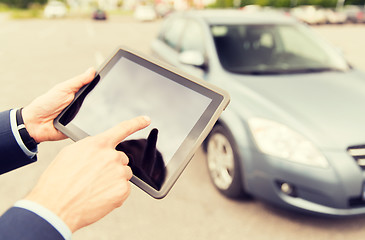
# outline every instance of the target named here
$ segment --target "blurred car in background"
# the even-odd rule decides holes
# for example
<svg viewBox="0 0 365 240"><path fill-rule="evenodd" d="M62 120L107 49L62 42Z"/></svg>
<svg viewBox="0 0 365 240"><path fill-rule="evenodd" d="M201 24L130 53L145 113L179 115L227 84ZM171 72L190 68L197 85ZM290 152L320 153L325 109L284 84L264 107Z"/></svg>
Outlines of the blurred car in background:
<svg viewBox="0 0 365 240"><path fill-rule="evenodd" d="M337 50L313 33L308 26L299 22L293 18L284 15L264 12L247 13L233 10L207 10L171 14L166 18L158 35L151 45L152 54L163 61L221 87L231 94L231 103L223 113L204 143L210 177L216 188L224 195L232 198L253 196L266 202L290 209L336 216L365 214L365 115L363 109L365 98L365 74L351 67Z"/></svg>
<svg viewBox="0 0 365 240"><path fill-rule="evenodd" d="M163 3L158 3L155 8L156 12L158 16L158 17L163 18L169 14L173 12L173 6L172 8L171 4Z"/></svg>
<svg viewBox="0 0 365 240"><path fill-rule="evenodd" d="M134 18L140 21L152 21L156 19L157 19L157 14L153 6L151 5L138 5L135 10L134 13Z"/></svg>
<svg viewBox="0 0 365 240"><path fill-rule="evenodd" d="M365 23L365 11L364 7L353 5L347 5L344 7L344 11L347 16L347 21L351 23Z"/></svg>
<svg viewBox="0 0 365 240"><path fill-rule="evenodd" d="M305 6L299 6L291 9L290 14L294 17L301 21L310 25L323 24L327 23L326 13L324 9L320 8L317 6L307 5L303 5Z"/></svg>
<svg viewBox="0 0 365 240"><path fill-rule="evenodd" d="M45 6L44 13L44 17L49 18L56 18L65 17L67 13L67 9L65 4L63 2L57 1L51 1Z"/></svg>
<svg viewBox="0 0 365 240"><path fill-rule="evenodd" d="M342 24L346 23L347 19L347 16L345 12L341 10L331 9L324 9L324 11L326 18L326 23L331 24Z"/></svg>
<svg viewBox="0 0 365 240"><path fill-rule="evenodd" d="M93 12L92 17L95 20L107 20L107 15L105 11L101 9L97 9Z"/></svg>

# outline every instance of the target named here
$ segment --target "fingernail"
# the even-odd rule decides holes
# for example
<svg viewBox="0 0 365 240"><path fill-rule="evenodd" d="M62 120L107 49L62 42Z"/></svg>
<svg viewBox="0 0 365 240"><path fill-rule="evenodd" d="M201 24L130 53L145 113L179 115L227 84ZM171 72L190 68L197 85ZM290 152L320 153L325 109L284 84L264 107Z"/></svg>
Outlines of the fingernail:
<svg viewBox="0 0 365 240"><path fill-rule="evenodd" d="M146 120L144 121L151 122L151 120L149 116L144 116L142 117Z"/></svg>
<svg viewBox="0 0 365 240"><path fill-rule="evenodd" d="M87 73L94 72L95 71L93 67L91 67L87 69L86 72Z"/></svg>

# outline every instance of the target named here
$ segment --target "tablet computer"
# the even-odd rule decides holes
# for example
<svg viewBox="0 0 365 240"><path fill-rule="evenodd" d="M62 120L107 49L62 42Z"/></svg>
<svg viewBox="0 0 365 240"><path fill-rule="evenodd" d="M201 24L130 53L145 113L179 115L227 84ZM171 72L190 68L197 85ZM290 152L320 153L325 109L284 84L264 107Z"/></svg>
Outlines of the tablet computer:
<svg viewBox="0 0 365 240"><path fill-rule="evenodd" d="M75 141L104 131L123 121L145 114L151 118L150 126L131 135L118 145L116 149L125 152L129 159L129 165L134 173L131 182L155 198L163 198L167 194L213 126L222 112L229 103L229 95L223 90L202 80L195 78L156 60L126 48L122 47L116 50L100 69L92 82L82 88L76 95L73 101L55 120L54 124L56 128Z"/></svg>

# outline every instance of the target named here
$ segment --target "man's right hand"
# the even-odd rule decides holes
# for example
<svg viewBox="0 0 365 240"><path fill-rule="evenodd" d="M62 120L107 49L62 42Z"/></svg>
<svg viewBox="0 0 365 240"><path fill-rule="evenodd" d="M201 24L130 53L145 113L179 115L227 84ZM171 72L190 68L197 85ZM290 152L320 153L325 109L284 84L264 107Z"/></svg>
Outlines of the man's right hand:
<svg viewBox="0 0 365 240"><path fill-rule="evenodd" d="M130 183L129 181L132 176L132 172L128 164L128 157L122 152L115 150L116 146L131 134L146 127L151 123L149 117L139 117L137 118L123 122L111 129L101 134L83 139L63 149L42 175L36 186L26 198L26 199L42 205L60 217L69 227L72 232L95 222L102 218L114 209L121 206L130 193Z"/></svg>

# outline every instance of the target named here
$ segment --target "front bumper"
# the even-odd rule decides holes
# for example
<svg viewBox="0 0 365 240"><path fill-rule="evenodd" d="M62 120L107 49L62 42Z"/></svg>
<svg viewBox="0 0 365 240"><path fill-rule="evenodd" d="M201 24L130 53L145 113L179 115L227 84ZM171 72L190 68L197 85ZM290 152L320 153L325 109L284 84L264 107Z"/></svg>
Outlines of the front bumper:
<svg viewBox="0 0 365 240"><path fill-rule="evenodd" d="M242 151L244 161L241 167L244 172L244 177L243 181L247 192L260 199L273 204L286 208L326 215L339 216L348 216L365 214L365 199L363 198L364 190L365 175L362 169L358 166L354 160L347 152L333 151L329 151L324 153L330 164L329 168L323 169L304 165L265 155L257 151ZM283 183L287 184L294 190L289 193L284 191L281 187Z"/></svg>

